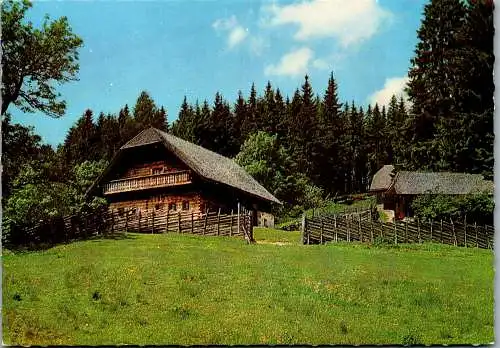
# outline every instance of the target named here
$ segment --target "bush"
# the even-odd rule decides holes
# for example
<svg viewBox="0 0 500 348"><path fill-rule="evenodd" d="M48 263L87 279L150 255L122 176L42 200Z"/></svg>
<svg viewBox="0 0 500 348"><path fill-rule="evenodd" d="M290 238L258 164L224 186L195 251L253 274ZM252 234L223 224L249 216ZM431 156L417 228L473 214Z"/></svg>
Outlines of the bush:
<svg viewBox="0 0 500 348"><path fill-rule="evenodd" d="M107 204L105 199L98 197L92 197L89 201L85 196L86 190L102 171L106 165L106 162L86 162L74 167L73 178L68 184L50 181L43 169L43 164L34 161L26 164L21 168L18 175L13 181L13 187L12 194L6 199L4 207L4 214L2 218L2 240L5 244L14 245L50 242L59 240L60 236L55 235L63 216L74 214L96 211ZM34 235L27 234L26 229L40 225Z"/></svg>
<svg viewBox="0 0 500 348"><path fill-rule="evenodd" d="M415 199L412 204L412 208L416 217L425 220L454 220L463 219L466 215L468 222L476 222L479 224L492 224L493 220L494 205L494 201L492 197L485 193L460 196L444 195L433 195L429 194L420 196Z"/></svg>

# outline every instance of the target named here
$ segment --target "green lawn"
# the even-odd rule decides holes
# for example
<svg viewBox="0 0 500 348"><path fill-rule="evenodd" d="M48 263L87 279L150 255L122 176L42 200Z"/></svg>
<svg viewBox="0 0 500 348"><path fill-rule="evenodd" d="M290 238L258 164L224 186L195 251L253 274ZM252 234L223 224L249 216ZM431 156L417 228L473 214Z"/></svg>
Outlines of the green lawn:
<svg viewBox="0 0 500 348"><path fill-rule="evenodd" d="M491 251L426 245L392 248L377 248L351 244L304 246L299 244L300 233L257 229L255 235L260 244L250 245L237 238L200 237L185 235L132 235L122 240L93 240L58 246L46 251L16 254L3 250L3 341L7 344L59 344L72 345L161 344L396 344L406 343L441 344L491 343L494 339L493 318L493 255Z"/></svg>

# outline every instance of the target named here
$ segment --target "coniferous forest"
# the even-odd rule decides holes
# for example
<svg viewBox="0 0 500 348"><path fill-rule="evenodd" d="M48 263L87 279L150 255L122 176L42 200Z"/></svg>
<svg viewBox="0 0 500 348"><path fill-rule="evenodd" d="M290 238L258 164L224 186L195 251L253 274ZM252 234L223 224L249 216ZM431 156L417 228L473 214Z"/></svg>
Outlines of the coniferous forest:
<svg viewBox="0 0 500 348"><path fill-rule="evenodd" d="M173 117L146 92L142 92L134 105L125 105L113 114L104 114L97 110L86 110L69 130L63 143L56 148L44 144L31 128L12 122L7 107L2 107L3 193L4 218L17 223L34 223L45 217L68 214L90 204L100 204L98 198L88 203L82 194L122 145L145 128L152 126L236 160L284 204L281 213L288 214L315 206L323 200L347 194L367 192L372 175L385 164L393 164L402 169L479 173L490 179L493 174L493 95L494 91L493 72L493 0L462 1L450 0L433 0L426 4L413 59L409 63L407 98L393 96L388 105L364 105L352 100L341 100L338 90L341 83L331 71L327 86L314 86L308 75L292 95L285 95L271 81L265 86L249 85L249 91L234 91L234 95L223 96L214 84L214 100L183 100L177 118L172 122ZM5 71L2 83L2 98L10 96L12 104L16 105L16 95L6 88L9 70ZM49 114L53 103L48 102L41 110ZM8 5L2 5L3 13L10 11ZM40 104L30 103L34 109Z"/></svg>

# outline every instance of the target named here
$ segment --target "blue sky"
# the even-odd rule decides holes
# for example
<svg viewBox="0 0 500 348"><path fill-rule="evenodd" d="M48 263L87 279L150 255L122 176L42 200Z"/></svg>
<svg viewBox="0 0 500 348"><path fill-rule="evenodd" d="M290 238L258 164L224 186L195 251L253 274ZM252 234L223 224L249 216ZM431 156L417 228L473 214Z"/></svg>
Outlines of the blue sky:
<svg viewBox="0 0 500 348"><path fill-rule="evenodd" d="M84 45L80 51L79 81L68 83L58 88L67 102L67 114L56 120L39 113L23 114L13 106L9 107L15 121L34 126L45 142L56 145L63 141L67 131L88 107L97 115L100 111L116 113L127 103L132 107L141 90L148 91L157 104L166 107L170 121L175 120L184 95L194 104L195 99L212 101L217 90L232 103L236 98L238 89L248 96L251 84L255 82L258 92L262 92L268 80L286 94L292 95L294 90L302 84L305 73L309 74L315 92L322 95L331 70L336 75L341 99L364 105L374 101L385 103L392 93L401 93L417 40L416 35L426 0L351 0L259 1L242 0L228 1L37 1L29 12L29 19L37 25L46 13L52 18L67 16L74 31L84 39Z"/></svg>

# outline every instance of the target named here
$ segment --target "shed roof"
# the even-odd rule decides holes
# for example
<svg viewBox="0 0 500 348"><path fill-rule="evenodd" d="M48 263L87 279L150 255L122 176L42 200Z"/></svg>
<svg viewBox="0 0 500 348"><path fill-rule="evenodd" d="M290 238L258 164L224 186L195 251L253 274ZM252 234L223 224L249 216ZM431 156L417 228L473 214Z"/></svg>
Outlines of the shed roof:
<svg viewBox="0 0 500 348"><path fill-rule="evenodd" d="M195 172L203 178L230 186L250 194L269 201L281 204L282 203L270 193L233 160L209 150L154 128L150 128L143 131L122 146L115 156L116 157L127 149L155 143L161 143Z"/></svg>
<svg viewBox="0 0 500 348"><path fill-rule="evenodd" d="M390 186L392 182L394 174L394 165L384 165L381 169L377 171L373 177L370 187L370 191L383 191L387 190Z"/></svg>
<svg viewBox="0 0 500 348"><path fill-rule="evenodd" d="M493 182L486 181L481 174L454 173L450 172L420 172L400 171L394 179L394 189L396 194L410 195L427 194L425 193L436 194L445 194L458 195L485 192L493 193Z"/></svg>

